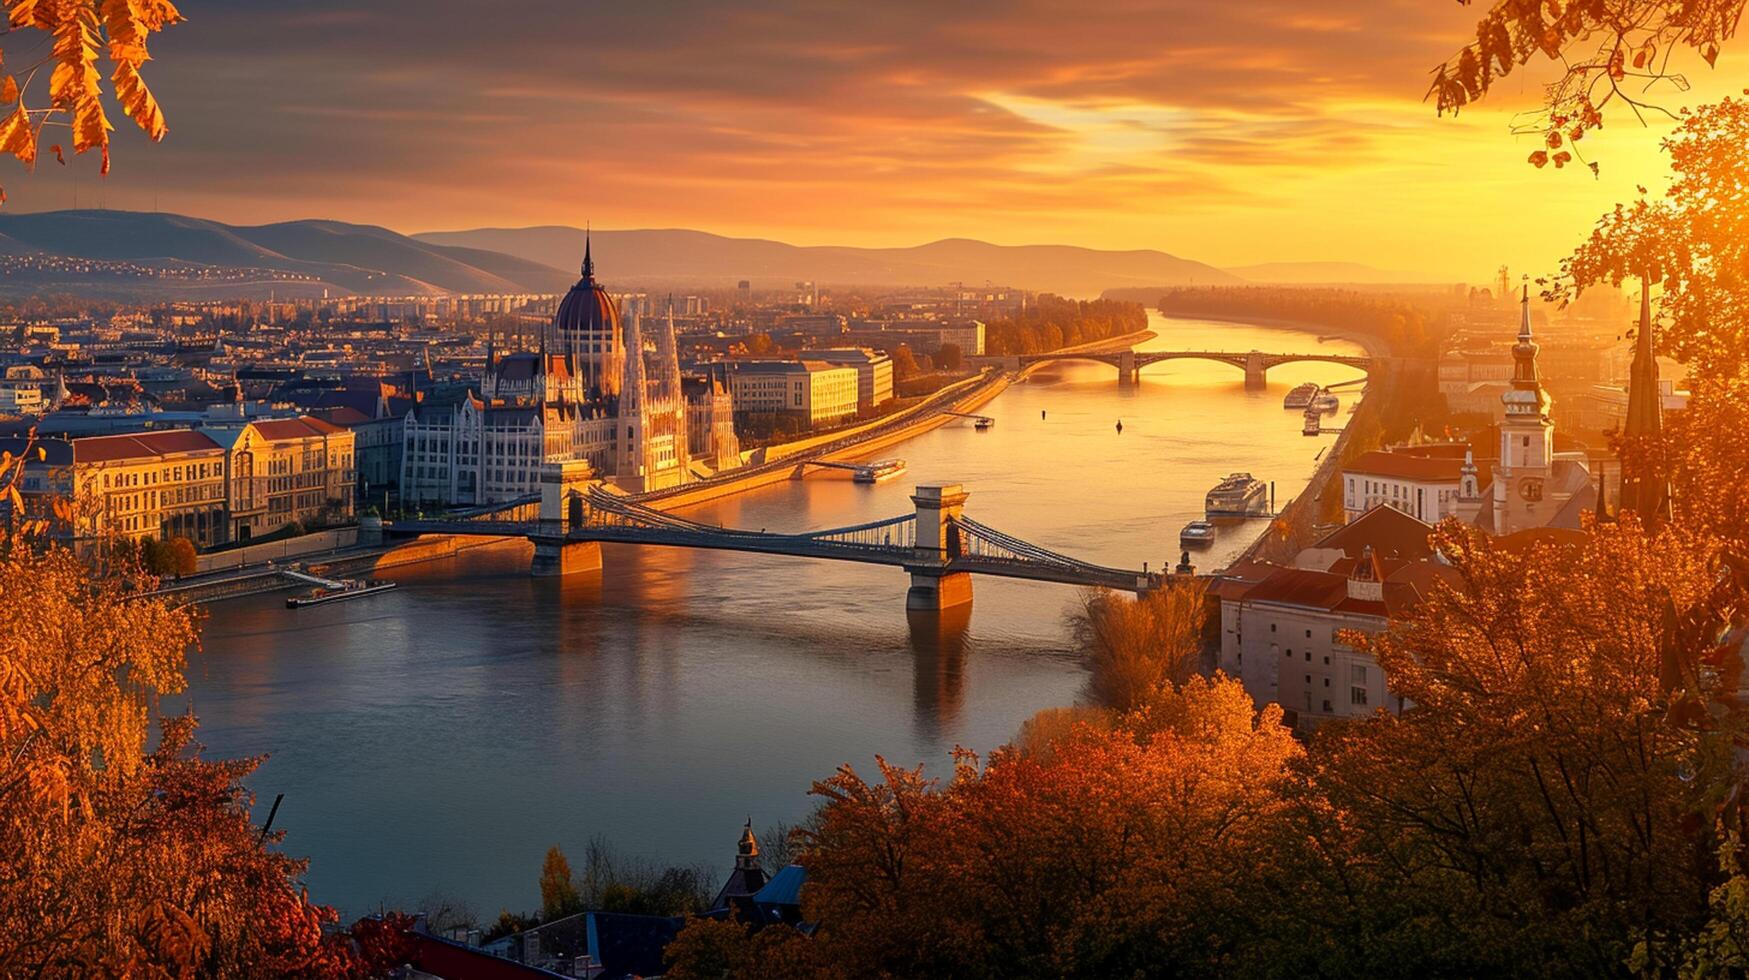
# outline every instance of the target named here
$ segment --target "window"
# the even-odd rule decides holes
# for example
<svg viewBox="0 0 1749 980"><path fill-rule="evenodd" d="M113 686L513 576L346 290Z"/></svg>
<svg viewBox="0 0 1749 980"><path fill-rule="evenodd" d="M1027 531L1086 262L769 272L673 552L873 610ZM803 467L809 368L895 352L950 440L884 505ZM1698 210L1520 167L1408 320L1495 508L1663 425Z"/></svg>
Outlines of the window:
<svg viewBox="0 0 1749 980"><path fill-rule="evenodd" d="M1311 630L1307 629L1305 633L1306 638L1311 638L1312 634Z"/></svg>
<svg viewBox="0 0 1749 980"><path fill-rule="evenodd" d="M1363 684L1367 683L1368 677L1368 668L1363 665L1352 665L1352 682L1358 684Z"/></svg>
<svg viewBox="0 0 1749 980"><path fill-rule="evenodd" d="M1362 687L1351 687L1351 705L1364 706L1368 703L1368 697L1367 690Z"/></svg>

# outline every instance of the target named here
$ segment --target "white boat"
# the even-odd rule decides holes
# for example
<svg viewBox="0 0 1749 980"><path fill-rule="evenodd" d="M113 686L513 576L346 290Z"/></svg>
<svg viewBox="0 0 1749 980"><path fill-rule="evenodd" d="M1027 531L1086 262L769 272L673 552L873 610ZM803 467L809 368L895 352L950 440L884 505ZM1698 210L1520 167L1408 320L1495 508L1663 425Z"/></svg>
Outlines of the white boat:
<svg viewBox="0 0 1749 980"><path fill-rule="evenodd" d="M1248 473L1240 472L1231 474L1210 490L1205 499L1205 514L1207 518L1267 516L1268 511L1268 490L1265 484Z"/></svg>
<svg viewBox="0 0 1749 980"><path fill-rule="evenodd" d="M878 483L897 476L906 471L907 465L903 459L889 459L872 463L865 467L855 470L853 474L853 482L868 484Z"/></svg>
<svg viewBox="0 0 1749 980"><path fill-rule="evenodd" d="M986 431L993 427L995 419L987 417L981 417L974 422L974 428L979 431Z"/></svg>
<svg viewBox="0 0 1749 980"><path fill-rule="evenodd" d="M1319 387L1316 383L1307 382L1299 385L1292 389L1284 398L1284 409L1303 409L1309 404L1319 391Z"/></svg>
<svg viewBox="0 0 1749 980"><path fill-rule="evenodd" d="M1335 413L1340 407L1340 399L1333 393L1324 388L1310 402L1311 407L1321 412Z"/></svg>
<svg viewBox="0 0 1749 980"><path fill-rule="evenodd" d="M1208 546L1212 544L1216 535L1216 527L1207 520L1193 520L1185 525L1180 532L1180 545L1186 547Z"/></svg>
<svg viewBox="0 0 1749 980"><path fill-rule="evenodd" d="M384 592L396 588L397 583L390 581L366 580L342 580L339 588L321 587L305 595L288 598L286 602L287 608L299 608Z"/></svg>

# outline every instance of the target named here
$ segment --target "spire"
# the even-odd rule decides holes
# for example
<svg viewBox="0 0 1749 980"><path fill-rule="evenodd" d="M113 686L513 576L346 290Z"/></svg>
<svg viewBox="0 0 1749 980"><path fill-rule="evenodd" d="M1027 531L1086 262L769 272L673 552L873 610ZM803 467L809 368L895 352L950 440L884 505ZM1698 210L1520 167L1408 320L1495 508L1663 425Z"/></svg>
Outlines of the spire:
<svg viewBox="0 0 1749 980"><path fill-rule="evenodd" d="M1537 357L1539 349L1532 336L1530 300L1526 281L1521 298L1521 322L1517 340L1512 349L1514 372L1508 391L1502 395L1507 420L1545 421L1550 405L1548 395L1541 385L1538 373Z"/></svg>
<svg viewBox="0 0 1749 980"><path fill-rule="evenodd" d="M594 271L591 250L591 233L587 222L586 224L586 237L585 254L581 270L582 276L586 279L592 279L594 275Z"/></svg>
<svg viewBox="0 0 1749 980"><path fill-rule="evenodd" d="M737 870L756 870L760 869L759 858L760 849L751 825L750 816L745 825L738 844L736 861L735 865Z"/></svg>
<svg viewBox="0 0 1749 980"><path fill-rule="evenodd" d="M1618 508L1635 511L1648 526L1671 516L1671 505L1668 481L1654 462L1662 436L1661 400L1662 395L1655 352L1654 325L1650 309L1649 293L1651 284L1648 276L1642 276L1641 309L1630 375L1627 412L1623 428L1622 478Z"/></svg>
<svg viewBox="0 0 1749 980"><path fill-rule="evenodd" d="M1528 291L1528 276L1526 276L1521 301L1521 321L1518 339L1520 344L1527 344L1532 342L1531 318Z"/></svg>

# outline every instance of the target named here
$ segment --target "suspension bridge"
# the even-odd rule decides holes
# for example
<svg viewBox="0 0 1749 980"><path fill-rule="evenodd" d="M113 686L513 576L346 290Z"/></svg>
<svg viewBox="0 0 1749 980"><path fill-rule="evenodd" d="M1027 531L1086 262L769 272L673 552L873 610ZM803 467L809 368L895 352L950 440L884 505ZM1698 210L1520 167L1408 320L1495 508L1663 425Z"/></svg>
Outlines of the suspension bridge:
<svg viewBox="0 0 1749 980"><path fill-rule="evenodd" d="M1244 371L1246 388L1259 390L1267 385L1267 370L1280 365L1297 362L1317 362L1337 364L1372 372L1377 366L1378 360L1369 356L1326 353L1268 353L1256 350L1246 352L1199 350L1137 352L1132 350L1097 352L1060 352L1019 356L1020 367L1043 363L1077 360L1102 362L1118 369L1120 384L1131 385L1138 383L1141 368L1164 361L1186 359L1214 361L1234 366Z"/></svg>
<svg viewBox="0 0 1749 980"><path fill-rule="evenodd" d="M910 575L907 609L938 610L971 601L971 575L985 575L1145 593L1161 586L1162 572L1105 567L1046 549L966 517L963 512L968 493L959 483L917 486L912 498L915 511L862 524L803 532L778 532L717 526L661 511L593 485L575 489L556 484L545 486L538 519L519 518L531 501L521 499L500 512L480 508L469 516L396 521L384 527L391 537L429 534L527 537L536 545L531 570L535 575L556 575L601 569L603 543L710 549L891 566Z"/></svg>

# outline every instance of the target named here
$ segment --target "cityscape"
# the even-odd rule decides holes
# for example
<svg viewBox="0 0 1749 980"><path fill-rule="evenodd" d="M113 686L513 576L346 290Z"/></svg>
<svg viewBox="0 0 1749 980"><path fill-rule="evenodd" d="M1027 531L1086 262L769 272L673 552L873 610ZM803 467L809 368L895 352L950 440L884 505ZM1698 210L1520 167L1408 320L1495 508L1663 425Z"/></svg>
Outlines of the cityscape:
<svg viewBox="0 0 1749 980"><path fill-rule="evenodd" d="M0 107L0 325L0 977L572 978L1155 976L1738 976L1749 970L1749 294L1749 83L1736 37L1744 0L1600 0L1238 8L1196 0L1003 10L601 9L538 1L517 26L469 9L8 1ZM437 99L436 59L471 96Z"/></svg>

